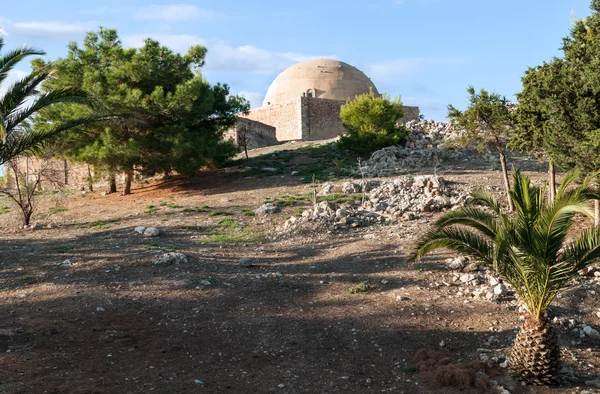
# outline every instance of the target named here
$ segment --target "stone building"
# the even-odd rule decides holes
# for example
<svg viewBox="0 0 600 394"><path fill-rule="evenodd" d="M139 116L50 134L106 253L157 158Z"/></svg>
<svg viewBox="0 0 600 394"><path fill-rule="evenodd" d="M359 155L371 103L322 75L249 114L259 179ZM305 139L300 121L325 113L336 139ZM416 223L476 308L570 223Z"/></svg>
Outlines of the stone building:
<svg viewBox="0 0 600 394"><path fill-rule="evenodd" d="M319 140L333 138L344 132L340 115L340 108L347 100L372 91L379 96L377 88L365 74L356 68L346 63L330 59L312 59L289 67L277 76L267 91L262 107L253 110L241 117L239 125L225 136L237 142L241 131L249 142L251 148L270 145L274 143L273 137L278 141L303 140ZM417 120L419 116L419 108L404 106L404 121Z"/></svg>

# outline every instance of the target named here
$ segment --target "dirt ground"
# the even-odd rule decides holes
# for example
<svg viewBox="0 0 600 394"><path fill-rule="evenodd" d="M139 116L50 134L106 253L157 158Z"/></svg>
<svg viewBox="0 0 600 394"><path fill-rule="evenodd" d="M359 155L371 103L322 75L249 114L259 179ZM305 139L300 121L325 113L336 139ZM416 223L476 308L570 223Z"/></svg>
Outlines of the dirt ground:
<svg viewBox="0 0 600 394"><path fill-rule="evenodd" d="M288 173L260 178L223 178L223 172L204 172L192 180L155 181L137 188L131 196L105 195L98 193L42 196L34 221L55 226L33 231L21 230L15 209L0 216L0 393L432 393L485 392L484 388L461 389L437 386L416 373L413 357L419 349L437 350L460 362L480 361L480 353L507 354L520 320L513 300L494 302L457 295L458 285L442 262L455 254L435 253L415 267L406 262L417 237L428 229L436 214L417 221L358 229L339 234L325 234L274 241L268 239L295 207L285 207L282 213L264 216L248 216L267 199L290 193L306 193L309 189ZM561 328L565 364L582 377L580 382L548 388L526 387L511 379L496 363L486 372L512 393L561 393L600 392L582 383L600 376L599 342ZM600 325L595 278L583 280L556 302L550 314L594 325ZM468 162L445 168L442 175L451 182L501 190L500 173ZM190 258L187 264L158 265L152 261L169 251L181 252ZM232 237L223 226L227 217L251 229ZM135 226L159 226L160 237L145 237L134 232ZM347 289L367 280L371 290L351 295ZM255 258L254 267L241 266L238 259ZM533 179L543 179L544 172L531 172Z"/></svg>

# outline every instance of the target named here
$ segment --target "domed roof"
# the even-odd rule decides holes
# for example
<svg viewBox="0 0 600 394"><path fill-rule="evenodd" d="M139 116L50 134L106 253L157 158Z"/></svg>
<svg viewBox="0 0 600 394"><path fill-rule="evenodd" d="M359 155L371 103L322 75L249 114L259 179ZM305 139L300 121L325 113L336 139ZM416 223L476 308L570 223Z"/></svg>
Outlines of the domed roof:
<svg viewBox="0 0 600 394"><path fill-rule="evenodd" d="M330 59L314 59L299 63L288 68L279 74L269 88L263 102L263 106L285 102L303 96L337 100L344 100L351 99L360 94L369 93L371 88L376 95L379 94L375 86L365 74L356 68L346 63Z"/></svg>

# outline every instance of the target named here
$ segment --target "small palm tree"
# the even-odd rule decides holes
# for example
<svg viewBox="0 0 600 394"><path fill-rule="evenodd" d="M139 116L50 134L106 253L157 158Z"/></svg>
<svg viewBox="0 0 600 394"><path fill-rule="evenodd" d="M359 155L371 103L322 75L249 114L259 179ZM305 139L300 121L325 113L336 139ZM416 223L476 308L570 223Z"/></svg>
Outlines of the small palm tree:
<svg viewBox="0 0 600 394"><path fill-rule="evenodd" d="M510 370L517 377L529 383L543 385L554 383L557 375L560 355L556 334L547 317L546 310L556 296L578 272L600 257L600 227L593 227L586 230L575 240L566 240L577 213L593 218L593 213L589 207L589 200L600 198L589 182L599 174L590 175L579 187L571 186L578 174L569 172L560 186L554 201L548 204L545 198L545 187L533 186L529 178L515 169L513 173L513 186L509 192L517 211L510 217L490 193L482 191L473 194L473 201L483 204L486 209L470 206L446 214L436 222L436 228L424 236L418 245L415 261L436 248L448 248L473 258L484 266L494 271L514 288L517 294L527 307L525 320L514 342L510 358Z"/></svg>
<svg viewBox="0 0 600 394"><path fill-rule="evenodd" d="M42 92L40 88L42 83L52 75L53 69L49 67L45 67L37 69L11 85L5 87L9 74L20 61L29 56L36 55L45 55L44 51L25 46L18 48L0 56L0 85L5 92L0 98L0 165L20 154L36 148L45 140L66 130L82 124L91 119L83 119L56 124L42 130L30 128L32 117L41 110L55 104L64 103L87 103L84 93L71 89L60 89ZM0 54L4 46L4 40L0 36Z"/></svg>

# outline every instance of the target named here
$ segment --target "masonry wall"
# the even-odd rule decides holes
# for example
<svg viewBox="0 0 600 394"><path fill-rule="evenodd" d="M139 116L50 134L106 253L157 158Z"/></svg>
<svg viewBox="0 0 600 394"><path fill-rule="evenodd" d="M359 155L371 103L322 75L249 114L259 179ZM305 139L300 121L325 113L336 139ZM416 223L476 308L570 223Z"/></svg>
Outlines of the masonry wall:
<svg viewBox="0 0 600 394"><path fill-rule="evenodd" d="M419 119L420 112L419 107L413 106L403 106L404 117L402 118L401 122L404 123L415 120L416 121L420 120Z"/></svg>
<svg viewBox="0 0 600 394"><path fill-rule="evenodd" d="M252 110L246 115L241 116L276 128L276 136L278 141L298 140L302 140L301 107L301 97L282 103L270 105Z"/></svg>
<svg viewBox="0 0 600 394"><path fill-rule="evenodd" d="M324 99L306 98L300 98L302 103L303 137L304 140L320 140L334 138L342 134L344 130L340 116L340 108L345 103L344 101Z"/></svg>
<svg viewBox="0 0 600 394"><path fill-rule="evenodd" d="M247 149L254 149L269 146L276 145L279 143L276 136L276 128L267 124L245 118L239 117L235 126L228 130L224 134L224 139L229 140L238 145L240 138L247 138Z"/></svg>
<svg viewBox="0 0 600 394"><path fill-rule="evenodd" d="M49 170L45 171L48 175L42 178L40 185L42 190L54 190L58 189L73 190L89 190L88 183L88 166L84 164L73 163L60 159L52 159L48 161ZM21 157L15 160L21 174L24 175L27 173L32 177L37 175L42 165L42 161L38 158L32 157L28 158ZM8 182L8 185L14 185L14 173L9 164L6 164L4 170L5 174L5 178ZM101 180L96 180L93 185L94 189L103 190L108 187L108 182ZM91 175L94 176L93 168L90 168Z"/></svg>

